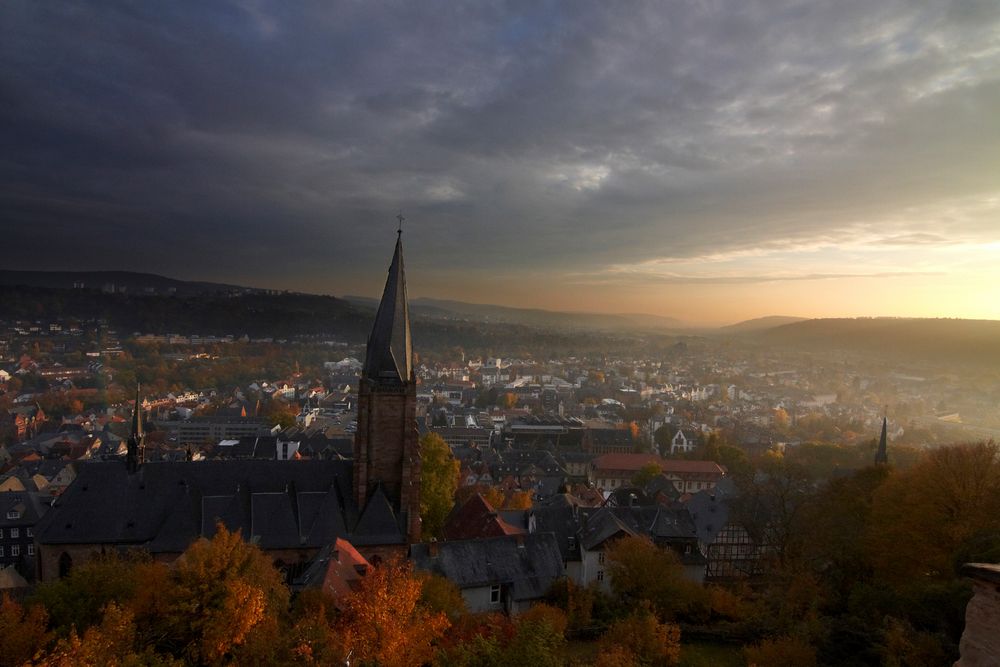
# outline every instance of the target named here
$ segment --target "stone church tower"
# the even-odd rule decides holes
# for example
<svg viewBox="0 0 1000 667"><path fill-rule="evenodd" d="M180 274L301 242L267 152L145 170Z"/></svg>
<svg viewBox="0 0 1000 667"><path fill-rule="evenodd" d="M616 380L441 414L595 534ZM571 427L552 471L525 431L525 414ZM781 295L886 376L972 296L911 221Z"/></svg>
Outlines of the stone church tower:
<svg viewBox="0 0 1000 667"><path fill-rule="evenodd" d="M376 494L383 493L391 506L409 543L420 541L420 457L416 419L416 384L413 365L411 336L400 230L372 331L367 341L367 351L359 387L358 402L358 422L354 445L353 477L355 500L359 509L363 511Z"/></svg>

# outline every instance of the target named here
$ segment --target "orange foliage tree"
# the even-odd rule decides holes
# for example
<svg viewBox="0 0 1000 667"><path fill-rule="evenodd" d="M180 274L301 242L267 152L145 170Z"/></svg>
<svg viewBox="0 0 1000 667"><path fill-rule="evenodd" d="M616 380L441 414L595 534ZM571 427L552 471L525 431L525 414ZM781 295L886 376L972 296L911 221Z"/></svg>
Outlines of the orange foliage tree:
<svg viewBox="0 0 1000 667"><path fill-rule="evenodd" d="M598 661L599 665L673 665L678 662L680 655L680 630L676 625L659 622L650 612L641 611L614 623L600 640L599 650L600 654L609 656L604 662Z"/></svg>
<svg viewBox="0 0 1000 667"><path fill-rule="evenodd" d="M436 645L450 625L444 613L430 611L420 604L422 589L421 579L413 575L411 564L393 558L372 569L360 582L359 587L344 600L340 629L353 663L379 665L383 667L406 667L426 664L433 658Z"/></svg>

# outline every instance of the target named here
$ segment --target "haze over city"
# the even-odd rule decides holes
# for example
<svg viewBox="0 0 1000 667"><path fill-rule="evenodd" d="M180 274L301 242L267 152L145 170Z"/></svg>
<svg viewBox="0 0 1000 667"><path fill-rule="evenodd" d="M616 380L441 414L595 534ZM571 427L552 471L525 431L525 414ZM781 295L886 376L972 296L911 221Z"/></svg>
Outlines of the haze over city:
<svg viewBox="0 0 1000 667"><path fill-rule="evenodd" d="M404 214L411 296L589 312L647 312L710 325L767 315L1000 318L1000 184L1000 6L995 2L761 2L418 4L247 2L224 3L3 3L0 10L0 215L9 270L145 270L174 277L319 293L378 295L399 210Z"/></svg>

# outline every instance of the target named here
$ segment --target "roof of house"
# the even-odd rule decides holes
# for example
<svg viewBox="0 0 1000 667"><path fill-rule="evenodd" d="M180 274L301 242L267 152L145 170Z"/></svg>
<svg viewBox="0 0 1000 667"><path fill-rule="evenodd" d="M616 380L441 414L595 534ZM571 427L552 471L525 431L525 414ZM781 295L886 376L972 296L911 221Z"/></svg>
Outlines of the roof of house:
<svg viewBox="0 0 1000 667"><path fill-rule="evenodd" d="M482 495L477 493L460 506L454 508L445 521L444 530L444 536L449 540L461 540L517 534L525 531L505 521L497 511Z"/></svg>
<svg viewBox="0 0 1000 667"><path fill-rule="evenodd" d="M91 462L78 465L78 476L41 521L35 533L40 544L135 544L156 552L180 552L198 537L212 537L220 520L229 530L241 530L245 539L254 540L264 549L320 547L344 536L357 545L404 542L398 522L382 493L382 503L375 493L361 518L352 498L352 461L309 461L233 460L188 462L184 461L147 462L130 476L121 461Z"/></svg>
<svg viewBox="0 0 1000 667"><path fill-rule="evenodd" d="M726 471L723 467L713 461L672 459L665 459L655 454L605 454L595 459L592 465L595 470L606 470L637 471L647 464L652 463L658 464L664 472L683 474L711 474L724 475Z"/></svg>
<svg viewBox="0 0 1000 667"><path fill-rule="evenodd" d="M293 584L293 589L319 588L333 599L336 605L357 588L360 581L370 566L368 562L347 539L339 538L332 544L325 546L317 555L303 574Z"/></svg>
<svg viewBox="0 0 1000 667"><path fill-rule="evenodd" d="M514 601L537 599L545 595L554 581L563 575L563 562L554 536L551 532L468 540L416 544L411 547L410 555L417 569L429 571L447 578L461 588L471 588L506 584Z"/></svg>

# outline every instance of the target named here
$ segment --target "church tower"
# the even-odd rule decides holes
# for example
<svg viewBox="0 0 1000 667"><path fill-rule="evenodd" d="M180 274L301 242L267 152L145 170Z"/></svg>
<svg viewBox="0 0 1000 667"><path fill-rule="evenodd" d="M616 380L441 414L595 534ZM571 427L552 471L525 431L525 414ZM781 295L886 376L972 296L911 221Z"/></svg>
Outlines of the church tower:
<svg viewBox="0 0 1000 667"><path fill-rule="evenodd" d="M409 543L420 540L420 458L416 417L416 384L413 365L411 336L400 229L381 300L367 344L367 350L358 393L358 422L355 436L353 473L355 500L360 511L364 510L374 495L380 491L389 502Z"/></svg>
<svg viewBox="0 0 1000 667"><path fill-rule="evenodd" d="M126 444L126 465L127 469L130 474L136 472L138 468L144 461L144 437L141 413L142 408L140 394L140 385L137 383L135 405L133 412L132 425L131 432Z"/></svg>

